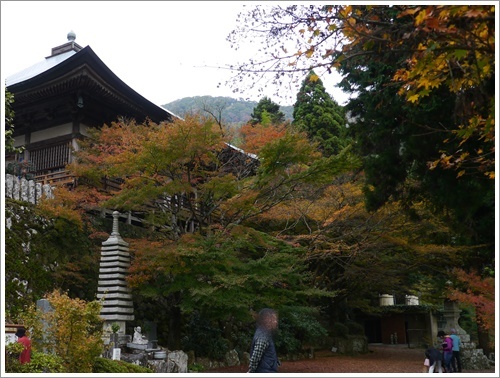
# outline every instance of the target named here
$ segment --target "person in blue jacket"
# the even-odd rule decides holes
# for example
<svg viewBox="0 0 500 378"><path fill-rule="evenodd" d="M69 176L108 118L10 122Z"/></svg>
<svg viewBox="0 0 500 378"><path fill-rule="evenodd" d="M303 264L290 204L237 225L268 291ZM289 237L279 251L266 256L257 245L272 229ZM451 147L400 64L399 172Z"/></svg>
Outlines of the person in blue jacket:
<svg viewBox="0 0 500 378"><path fill-rule="evenodd" d="M257 327L251 345L250 354L249 373L276 373L280 364L277 354L273 338L273 332L277 330L278 326L278 314L273 309L265 308L259 312L257 320Z"/></svg>
<svg viewBox="0 0 500 378"><path fill-rule="evenodd" d="M453 341L452 354L452 362L451 366L453 370L453 372L462 372L462 366L460 352L461 340L457 333L456 329L452 328L450 331L450 337L451 337Z"/></svg>

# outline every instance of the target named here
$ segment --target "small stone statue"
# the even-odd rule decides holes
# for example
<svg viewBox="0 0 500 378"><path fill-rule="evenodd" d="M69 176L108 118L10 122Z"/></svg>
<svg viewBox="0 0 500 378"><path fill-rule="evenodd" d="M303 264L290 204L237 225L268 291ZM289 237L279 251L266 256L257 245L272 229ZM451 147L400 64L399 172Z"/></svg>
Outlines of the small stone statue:
<svg viewBox="0 0 500 378"><path fill-rule="evenodd" d="M133 338L132 343L139 344L148 344L148 340L147 340L146 336L142 335L141 331L142 331L140 326L138 326L134 328L134 334Z"/></svg>

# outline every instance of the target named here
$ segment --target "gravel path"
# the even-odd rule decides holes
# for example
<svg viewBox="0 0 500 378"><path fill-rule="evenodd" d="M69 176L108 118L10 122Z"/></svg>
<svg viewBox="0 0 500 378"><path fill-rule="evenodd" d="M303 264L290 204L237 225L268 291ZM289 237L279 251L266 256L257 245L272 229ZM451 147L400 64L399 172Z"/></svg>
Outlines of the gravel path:
<svg viewBox="0 0 500 378"><path fill-rule="evenodd" d="M369 344L369 353L355 356L344 356L335 354L329 351L318 351L314 359L301 360L297 361L283 361L278 373L309 373L307 374L319 373L422 373L424 357L424 349L411 349L404 345L389 345ZM205 373L247 373L248 366L235 366L233 367L219 368L207 371ZM463 373L490 373L494 374L496 370L492 369L491 370L479 371L464 370Z"/></svg>

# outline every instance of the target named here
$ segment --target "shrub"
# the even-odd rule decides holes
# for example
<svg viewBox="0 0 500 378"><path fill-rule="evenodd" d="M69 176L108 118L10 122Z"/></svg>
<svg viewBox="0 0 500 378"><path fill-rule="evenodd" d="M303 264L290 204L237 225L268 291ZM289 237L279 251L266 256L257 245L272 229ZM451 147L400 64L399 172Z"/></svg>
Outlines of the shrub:
<svg viewBox="0 0 500 378"><path fill-rule="evenodd" d="M103 320L100 316L101 303L97 301L88 302L78 299L72 299L57 290L46 296L53 310L44 313L34 306L21 315L23 321L31 330L33 349L47 351L60 357L64 365L64 373L81 373L90 372L95 358L100 356L103 350L102 329Z"/></svg>
<svg viewBox="0 0 500 378"><path fill-rule="evenodd" d="M336 337L343 338L347 338L347 337L349 333L349 329L345 324L338 322L336 322L333 327L333 336Z"/></svg>
<svg viewBox="0 0 500 378"><path fill-rule="evenodd" d="M105 358L99 357L95 359L92 369L92 373L154 373L151 369L130 363L124 361L107 359Z"/></svg>
<svg viewBox="0 0 500 378"><path fill-rule="evenodd" d="M20 352L23 348L23 345L18 343L11 343L6 345L5 371L9 373L59 373L64 372L64 367L62 361L62 359L55 355L36 352L32 350L30 363L24 364L20 364L18 358Z"/></svg>
<svg viewBox="0 0 500 378"><path fill-rule="evenodd" d="M195 313L191 317L187 327L189 334L183 337L181 341L183 350L194 350L196 357L206 357L217 360L222 361L226 353L229 349L229 342L224 338L221 330L217 327L213 326L209 320L202 318L199 314Z"/></svg>
<svg viewBox="0 0 500 378"><path fill-rule="evenodd" d="M65 372L63 362L61 358L53 354L49 354L34 352L32 352L31 359L30 363L21 365L21 373L60 373Z"/></svg>
<svg viewBox="0 0 500 378"><path fill-rule="evenodd" d="M344 324L348 327L349 333L351 335L365 335L364 328L361 324L353 321L349 321Z"/></svg>
<svg viewBox="0 0 500 378"><path fill-rule="evenodd" d="M205 367L201 364L195 363L192 364L188 366L188 371L191 372L198 373L203 372L204 368Z"/></svg>
<svg viewBox="0 0 500 378"><path fill-rule="evenodd" d="M21 344L16 342L12 342L5 345L5 371L15 373L20 371L19 356L25 347Z"/></svg>
<svg viewBox="0 0 500 378"><path fill-rule="evenodd" d="M319 344L328 334L326 329L320 324L316 318L316 311L314 308L298 307L284 307L279 310L279 324L278 333L276 339L276 346L281 353L290 353L294 354L300 352L303 348L304 344Z"/></svg>

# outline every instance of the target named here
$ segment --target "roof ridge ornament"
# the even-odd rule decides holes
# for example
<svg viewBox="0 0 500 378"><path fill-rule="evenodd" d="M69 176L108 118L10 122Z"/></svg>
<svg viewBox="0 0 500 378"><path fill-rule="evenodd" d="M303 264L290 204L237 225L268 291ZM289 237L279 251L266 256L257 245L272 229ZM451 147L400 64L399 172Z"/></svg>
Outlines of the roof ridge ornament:
<svg viewBox="0 0 500 378"><path fill-rule="evenodd" d="M115 211L112 213L113 217L113 222L112 231L111 235L114 236L119 236L118 227L118 220L120 213L117 211Z"/></svg>
<svg viewBox="0 0 500 378"><path fill-rule="evenodd" d="M76 35L74 31L72 29L67 35L67 39L72 42L76 40Z"/></svg>

